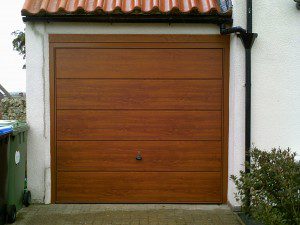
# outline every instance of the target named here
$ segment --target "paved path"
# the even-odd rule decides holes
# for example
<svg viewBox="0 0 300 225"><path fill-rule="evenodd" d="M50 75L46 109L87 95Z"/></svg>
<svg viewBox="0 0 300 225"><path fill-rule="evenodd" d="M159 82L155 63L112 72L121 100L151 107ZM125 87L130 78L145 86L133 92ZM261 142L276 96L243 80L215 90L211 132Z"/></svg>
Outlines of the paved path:
<svg viewBox="0 0 300 225"><path fill-rule="evenodd" d="M231 212L227 206L207 205L124 205L95 205L86 204L82 205L34 205L23 209L18 213L15 225L98 225L199 225L240 225L235 215Z"/></svg>

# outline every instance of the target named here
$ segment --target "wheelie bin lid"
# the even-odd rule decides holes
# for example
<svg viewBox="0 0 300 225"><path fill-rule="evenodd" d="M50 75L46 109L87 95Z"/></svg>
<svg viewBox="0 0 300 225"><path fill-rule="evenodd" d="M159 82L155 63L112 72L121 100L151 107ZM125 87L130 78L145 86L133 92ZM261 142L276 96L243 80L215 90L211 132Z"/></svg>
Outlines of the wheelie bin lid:
<svg viewBox="0 0 300 225"><path fill-rule="evenodd" d="M29 128L26 122L22 122L15 120L0 120L0 127L3 126L10 126L12 129L12 135L15 135L21 132L27 131Z"/></svg>
<svg viewBox="0 0 300 225"><path fill-rule="evenodd" d="M0 125L0 136L4 136L5 135L13 132L12 127L13 126L4 126Z"/></svg>

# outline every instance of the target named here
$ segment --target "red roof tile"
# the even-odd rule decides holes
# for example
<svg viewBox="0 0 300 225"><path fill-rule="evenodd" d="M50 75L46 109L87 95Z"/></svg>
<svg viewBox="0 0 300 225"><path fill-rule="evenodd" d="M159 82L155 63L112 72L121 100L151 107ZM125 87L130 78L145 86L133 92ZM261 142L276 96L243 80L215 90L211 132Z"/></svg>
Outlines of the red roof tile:
<svg viewBox="0 0 300 225"><path fill-rule="evenodd" d="M27 16L45 14L53 15L76 14L94 14L133 13L158 13L162 14L169 13L188 13L211 14L231 14L231 4L230 0L25 0L25 2L22 11L22 15Z"/></svg>

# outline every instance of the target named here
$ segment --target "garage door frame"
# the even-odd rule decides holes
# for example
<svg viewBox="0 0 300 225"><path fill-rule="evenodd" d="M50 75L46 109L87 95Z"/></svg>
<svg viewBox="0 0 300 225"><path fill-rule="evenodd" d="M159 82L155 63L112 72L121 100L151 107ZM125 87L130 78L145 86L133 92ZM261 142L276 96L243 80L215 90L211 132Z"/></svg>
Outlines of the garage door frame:
<svg viewBox="0 0 300 225"><path fill-rule="evenodd" d="M212 35L129 35L125 34L117 35L105 35L61 34L49 34L49 51L50 87L50 137L51 159L51 203L57 203L56 196L56 178L57 165L56 158L56 102L55 79L55 50L61 48L72 48L80 46L82 47L103 45L104 46L115 46L122 43L138 43L136 44L154 43L157 47L158 45L167 46L165 45L192 48L215 48L222 49L223 55L223 88L222 111L222 203L227 203L228 169L228 139L229 107L229 48L230 36Z"/></svg>

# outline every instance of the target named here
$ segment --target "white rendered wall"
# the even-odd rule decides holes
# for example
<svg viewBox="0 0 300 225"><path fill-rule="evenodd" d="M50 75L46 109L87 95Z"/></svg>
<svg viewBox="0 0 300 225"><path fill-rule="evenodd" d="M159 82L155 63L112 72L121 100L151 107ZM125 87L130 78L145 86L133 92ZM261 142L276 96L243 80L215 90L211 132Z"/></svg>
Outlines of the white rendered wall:
<svg viewBox="0 0 300 225"><path fill-rule="evenodd" d="M300 11L297 11L292 1L281 0L273 1L253 1L254 11L253 15L254 31L259 33L259 37L253 48L252 65L253 74L252 85L253 96L252 119L252 141L254 145L266 149L281 146L289 146L300 155L300 87L300 65L299 61L300 53ZM27 23L26 33L27 61L27 106L28 122L31 128L29 133L28 146L28 185L32 192L34 201L39 202L50 203L51 184L50 179L50 142L49 63L48 34L150 34L219 34L218 27L214 25L178 24L114 24L47 23ZM240 41L236 36L232 35L231 42L230 64L229 141L229 174L238 174L239 170L243 168L244 152L244 82L245 70L244 49ZM245 1L234 0L234 24L245 27L246 23L245 16ZM228 201L234 206L239 205L234 199L235 189L233 183L229 180L228 195Z"/></svg>
<svg viewBox="0 0 300 225"><path fill-rule="evenodd" d="M252 91L253 102L252 109L252 144L263 149L268 149L279 146L283 148L290 147L293 151L297 151L298 155L297 159L300 160L300 60L300 10L297 10L294 1L280 0L266 0L262 1L254 1L254 17L253 30L259 33L259 37L253 48L252 63Z"/></svg>

